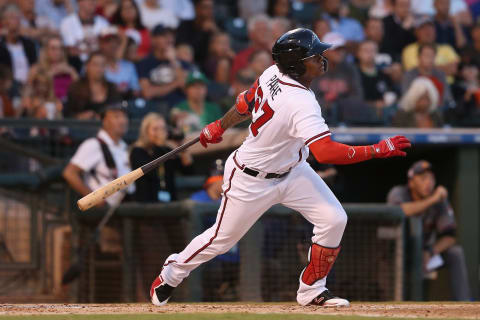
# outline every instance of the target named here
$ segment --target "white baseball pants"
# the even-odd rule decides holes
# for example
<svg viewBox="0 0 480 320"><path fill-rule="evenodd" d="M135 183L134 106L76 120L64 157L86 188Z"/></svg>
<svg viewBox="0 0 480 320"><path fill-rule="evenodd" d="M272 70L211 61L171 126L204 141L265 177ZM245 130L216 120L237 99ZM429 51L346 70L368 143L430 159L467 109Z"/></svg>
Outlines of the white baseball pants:
<svg viewBox="0 0 480 320"><path fill-rule="evenodd" d="M169 286L176 287L199 265L210 260L216 256L226 252L237 243L256 221L272 206L279 203L301 213L308 221L314 225L312 241L322 246L333 248L339 246L347 221L347 216L341 205L327 185L310 166L307 162L302 161L292 168L288 176L278 179L267 179L251 176L241 171L242 164L234 161L232 152L225 165L222 202L218 212L215 224L193 239L181 253L169 255L160 274ZM299 280L300 284L297 293L297 302L302 305L307 304L325 290L326 276L310 286Z"/></svg>

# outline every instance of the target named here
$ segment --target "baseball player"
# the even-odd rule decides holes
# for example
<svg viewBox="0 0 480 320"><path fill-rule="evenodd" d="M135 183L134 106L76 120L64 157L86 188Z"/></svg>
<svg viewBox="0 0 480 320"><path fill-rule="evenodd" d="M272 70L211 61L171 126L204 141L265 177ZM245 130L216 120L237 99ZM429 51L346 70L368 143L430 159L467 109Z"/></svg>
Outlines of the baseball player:
<svg viewBox="0 0 480 320"><path fill-rule="evenodd" d="M325 73L328 67L328 60L321 54L332 46L321 42L312 30L300 28L285 33L274 44L272 54L275 64L264 71L251 87L237 97L236 104L220 119L207 125L200 134L200 141L205 148L210 143L219 143L225 130L244 120L251 119L250 134L239 148L231 154L225 164L223 186L223 196L215 224L192 240L182 252L173 254L168 257L159 276L152 283L150 293L152 304L159 306L166 304L173 291L196 267L220 254L227 252L272 205L279 203L299 212L314 226L311 246L308 253L309 262L300 275L296 301L301 305L318 305L330 307L349 306L349 301L335 296L326 289L326 278L340 250L340 243L347 221L346 213L337 199L325 183L305 161L311 151L319 163L342 164L355 163L371 159L407 155L403 150L411 145L408 139L402 136L393 137L368 146L350 146L332 141L330 131L322 116L320 107L309 87L313 79Z"/></svg>

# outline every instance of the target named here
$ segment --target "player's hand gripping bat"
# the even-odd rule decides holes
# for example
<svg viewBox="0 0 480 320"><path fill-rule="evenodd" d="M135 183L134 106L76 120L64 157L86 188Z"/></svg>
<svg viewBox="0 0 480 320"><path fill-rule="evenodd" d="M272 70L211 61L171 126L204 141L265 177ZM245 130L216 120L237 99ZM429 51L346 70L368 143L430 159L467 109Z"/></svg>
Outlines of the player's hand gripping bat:
<svg viewBox="0 0 480 320"><path fill-rule="evenodd" d="M80 210L84 211L96 205L115 193L126 188L132 183L156 167L161 163L173 157L180 152L181 152L199 141L199 136L162 156L120 177L97 189L93 191L79 200L78 200L77 204Z"/></svg>

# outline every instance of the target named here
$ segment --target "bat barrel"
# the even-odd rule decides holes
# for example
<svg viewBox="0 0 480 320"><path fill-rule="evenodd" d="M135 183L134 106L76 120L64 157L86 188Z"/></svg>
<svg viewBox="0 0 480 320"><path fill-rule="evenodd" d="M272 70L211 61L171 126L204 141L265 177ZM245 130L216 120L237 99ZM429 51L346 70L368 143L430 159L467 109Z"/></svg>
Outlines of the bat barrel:
<svg viewBox="0 0 480 320"><path fill-rule="evenodd" d="M100 188L94 191L77 201L77 204L80 210L84 211L102 202L108 197L113 194L128 187L132 183L139 178L144 175L144 174L141 168L139 168L112 181Z"/></svg>

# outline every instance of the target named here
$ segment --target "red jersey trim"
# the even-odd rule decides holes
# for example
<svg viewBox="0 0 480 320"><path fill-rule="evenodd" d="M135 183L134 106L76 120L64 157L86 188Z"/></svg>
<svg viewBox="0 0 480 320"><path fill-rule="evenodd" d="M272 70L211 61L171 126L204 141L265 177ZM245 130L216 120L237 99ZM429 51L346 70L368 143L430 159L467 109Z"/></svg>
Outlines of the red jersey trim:
<svg viewBox="0 0 480 320"><path fill-rule="evenodd" d="M314 141L315 140L317 140L325 137L330 135L331 134L329 130L326 131L312 137L305 142L305 145L307 145Z"/></svg>
<svg viewBox="0 0 480 320"><path fill-rule="evenodd" d="M227 194L231 188L232 184L232 179L237 168L234 168L229 179L229 186L225 191L224 196L223 207L220 216L218 224L214 235L209 241L209 242L199 249L197 251L184 261L184 263L188 263L190 261L197 255L202 251L212 244L214 240L217 236L222 222L225 210L228 200Z"/></svg>
<svg viewBox="0 0 480 320"><path fill-rule="evenodd" d="M285 85L299 88L309 91L308 89L303 86L289 83L285 82L281 80L278 80L279 83Z"/></svg>

